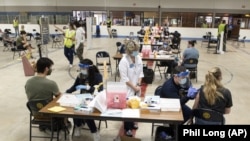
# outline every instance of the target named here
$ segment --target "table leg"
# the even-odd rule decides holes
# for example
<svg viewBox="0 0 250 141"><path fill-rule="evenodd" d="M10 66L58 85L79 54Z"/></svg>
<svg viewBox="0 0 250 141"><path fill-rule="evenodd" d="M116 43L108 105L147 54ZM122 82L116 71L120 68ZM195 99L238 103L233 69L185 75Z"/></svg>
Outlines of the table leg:
<svg viewBox="0 0 250 141"><path fill-rule="evenodd" d="M175 140L178 141L178 125L180 124L175 124Z"/></svg>

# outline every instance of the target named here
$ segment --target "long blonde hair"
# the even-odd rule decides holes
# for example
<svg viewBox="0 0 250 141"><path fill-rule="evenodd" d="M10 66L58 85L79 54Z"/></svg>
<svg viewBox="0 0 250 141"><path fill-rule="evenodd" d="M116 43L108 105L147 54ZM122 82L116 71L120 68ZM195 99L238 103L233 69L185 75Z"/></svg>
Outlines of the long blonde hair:
<svg viewBox="0 0 250 141"><path fill-rule="evenodd" d="M221 80L222 74L220 68L216 67L212 68L209 72L208 70L208 74L206 74L205 78L204 91L204 95L208 103L208 104L213 105L218 98L224 98L222 94L217 90L220 88L224 88L224 87L221 83L220 78Z"/></svg>

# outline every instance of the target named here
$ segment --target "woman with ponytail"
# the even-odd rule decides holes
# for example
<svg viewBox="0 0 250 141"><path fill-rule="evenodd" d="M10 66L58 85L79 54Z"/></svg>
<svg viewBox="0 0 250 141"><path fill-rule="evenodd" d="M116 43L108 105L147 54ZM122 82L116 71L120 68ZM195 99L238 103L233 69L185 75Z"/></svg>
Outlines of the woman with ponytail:
<svg viewBox="0 0 250 141"><path fill-rule="evenodd" d="M225 88L221 82L222 78L222 73L219 67L215 67L208 71L208 72L205 77L205 82L203 86L201 86L201 88L195 99L194 106L193 104L193 109L199 108L203 108L210 109L214 110L223 114L229 114L231 110L232 105L233 106L231 93L229 89Z"/></svg>

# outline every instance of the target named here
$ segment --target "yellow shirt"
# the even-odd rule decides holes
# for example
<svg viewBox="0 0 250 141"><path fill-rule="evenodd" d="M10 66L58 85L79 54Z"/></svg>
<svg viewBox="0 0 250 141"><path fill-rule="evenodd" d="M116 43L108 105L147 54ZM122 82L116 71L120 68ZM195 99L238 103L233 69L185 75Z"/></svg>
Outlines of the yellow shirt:
<svg viewBox="0 0 250 141"><path fill-rule="evenodd" d="M19 25L18 21L19 20L13 20L13 27L18 27L18 23Z"/></svg>
<svg viewBox="0 0 250 141"><path fill-rule="evenodd" d="M65 47L70 48L71 48L74 43L75 42L71 39L75 38L75 30L73 30L67 29L65 32L65 36L64 43Z"/></svg>
<svg viewBox="0 0 250 141"><path fill-rule="evenodd" d="M222 31L226 32L224 31L225 29L226 24L220 24L218 27L218 35L220 35Z"/></svg>

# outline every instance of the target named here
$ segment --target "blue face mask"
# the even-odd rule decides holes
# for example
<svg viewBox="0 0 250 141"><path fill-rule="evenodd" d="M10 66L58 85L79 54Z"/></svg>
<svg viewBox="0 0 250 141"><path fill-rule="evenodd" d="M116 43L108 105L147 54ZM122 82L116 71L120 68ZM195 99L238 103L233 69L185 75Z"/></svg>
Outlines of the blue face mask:
<svg viewBox="0 0 250 141"><path fill-rule="evenodd" d="M132 53L132 57L133 55L134 57L138 55L139 54L138 51L133 51Z"/></svg>

